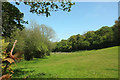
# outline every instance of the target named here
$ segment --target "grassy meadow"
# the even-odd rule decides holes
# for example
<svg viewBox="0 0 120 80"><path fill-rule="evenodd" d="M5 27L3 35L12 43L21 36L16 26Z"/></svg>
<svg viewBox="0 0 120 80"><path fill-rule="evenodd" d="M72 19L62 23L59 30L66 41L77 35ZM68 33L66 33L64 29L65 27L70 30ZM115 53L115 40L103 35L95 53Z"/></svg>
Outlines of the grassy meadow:
<svg viewBox="0 0 120 80"><path fill-rule="evenodd" d="M21 62L15 63L17 64L12 66L16 66L13 69L15 73L13 76L15 78L26 78L24 77L33 78L118 78L118 46L116 46L114 47L106 48L97 50L81 51L74 52L68 53L51 53L51 56L48 56L43 59L40 59L34 58L34 60L29 61L21 60Z"/></svg>

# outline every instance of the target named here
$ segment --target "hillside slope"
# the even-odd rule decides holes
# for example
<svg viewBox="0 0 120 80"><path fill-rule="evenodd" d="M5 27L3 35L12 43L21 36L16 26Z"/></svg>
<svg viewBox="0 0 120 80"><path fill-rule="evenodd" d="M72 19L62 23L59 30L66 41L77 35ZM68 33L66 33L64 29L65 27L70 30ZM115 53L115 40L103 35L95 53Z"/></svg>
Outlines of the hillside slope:
<svg viewBox="0 0 120 80"><path fill-rule="evenodd" d="M21 62L17 63L17 67L16 65L14 69L15 72L14 77L18 77L23 78L27 76L34 78L117 78L118 76L118 46L114 47L113 47L97 50L85 51L81 51L70 53L53 54L52 53L50 57L47 57L43 59L35 59L31 61L26 61L22 60Z"/></svg>

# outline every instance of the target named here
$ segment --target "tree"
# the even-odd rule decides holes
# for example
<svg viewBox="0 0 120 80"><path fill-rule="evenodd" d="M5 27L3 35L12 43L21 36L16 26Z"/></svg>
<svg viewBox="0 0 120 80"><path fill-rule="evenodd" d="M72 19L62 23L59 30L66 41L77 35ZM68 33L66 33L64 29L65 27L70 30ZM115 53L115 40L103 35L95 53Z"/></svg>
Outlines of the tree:
<svg viewBox="0 0 120 80"><path fill-rule="evenodd" d="M28 22L23 20L24 14L20 12L18 8L8 2L3 2L2 5L2 23L3 21L2 26L2 36L6 37L10 37L12 33L18 29L21 30L25 29L24 28L23 24L29 23ZM71 6L75 4L76 3L66 2L58 2L60 3L54 2L24 2L24 4L30 6L30 12L32 13L36 13L38 15L45 14L46 17L50 16L50 12L53 11L57 11L61 10L70 12L71 10ZM17 5L20 5L20 2L16 2Z"/></svg>
<svg viewBox="0 0 120 80"><path fill-rule="evenodd" d="M120 41L119 43L120 39L120 16L117 21L116 19L114 26L113 24L112 28L114 37L114 45L120 45Z"/></svg>
<svg viewBox="0 0 120 80"><path fill-rule="evenodd" d="M53 11L60 11L58 10L66 11L70 12L71 10L72 5L74 5L76 4L69 1L70 2L65 2L64 0L61 2L52 2L54 1L46 2L24 2L24 4L30 6L30 12L35 13L38 15L45 14L46 18L47 17L51 15L50 12ZM18 5L20 5L20 3L18 2L15 3Z"/></svg>
<svg viewBox="0 0 120 80"><path fill-rule="evenodd" d="M54 34L55 34L53 30L52 32L52 28L50 28L45 25L43 26L44 25L40 25L34 22L33 22L30 24L31 28L30 29L26 29L25 32L25 38L24 39L25 43L24 56L25 60L31 60L34 58L32 57L38 58L42 58L47 55L51 55L49 53L52 49L53 45L52 47L52 42L49 40L51 39L55 37L56 36L49 37Z"/></svg>
<svg viewBox="0 0 120 80"><path fill-rule="evenodd" d="M95 37L95 32L93 31L88 31L88 32L84 34L86 40L90 43L90 47L88 48L92 49L93 48L92 44L93 46L93 42L96 38Z"/></svg>
<svg viewBox="0 0 120 80"><path fill-rule="evenodd" d="M76 35L71 36L68 40L68 41L72 47L72 51L77 49L77 45L75 44L77 44L77 40Z"/></svg>
<svg viewBox="0 0 120 80"><path fill-rule="evenodd" d="M15 48L13 52L13 55L15 53L19 53L23 54L25 45L24 38L25 34L24 31L20 31L19 29L15 31L11 34L11 37L13 38L7 38L7 41L10 42L8 46L7 47L7 52L9 52L10 51L15 40L17 40L17 43Z"/></svg>
<svg viewBox="0 0 120 80"><path fill-rule="evenodd" d="M60 50L64 52L68 52L71 51L72 47L71 46L67 40L61 40L59 44L58 43L59 47L58 45L58 51L60 47Z"/></svg>
<svg viewBox="0 0 120 80"><path fill-rule="evenodd" d="M85 41L86 37L82 35L77 34L79 35L75 36L77 37L77 41L76 46L77 46L77 50L83 50L88 48L90 44L86 39Z"/></svg>
<svg viewBox="0 0 120 80"><path fill-rule="evenodd" d="M26 24L28 22L23 20L24 14L20 12L18 8L17 8L13 5L8 2L2 2L2 36L6 37L10 37L12 33L18 29L21 30L25 29L24 28L23 24Z"/></svg>
<svg viewBox="0 0 120 80"><path fill-rule="evenodd" d="M41 25L40 26L41 29L40 30L43 36L44 35L47 39L47 40L51 40L51 41L56 37L56 33L55 32L51 27L47 27L47 26L43 24Z"/></svg>
<svg viewBox="0 0 120 80"><path fill-rule="evenodd" d="M66 40L62 40L59 42L57 42L56 48L52 51L68 51L66 52L73 51L82 50L97 49L109 47L116 45L118 45L117 42L118 44L119 37L118 35L120 27L118 27L118 24L120 23L116 22L116 24L112 27L104 26L98 30L96 31L89 31L82 35L79 34L71 36L71 37ZM117 36L114 36L115 35Z"/></svg>
<svg viewBox="0 0 120 80"><path fill-rule="evenodd" d="M99 41L102 41L101 47L103 48L104 47L109 47L113 45L113 41L114 39L113 35L113 31L111 27L105 26L103 26L103 27L96 31L96 34L100 36L101 36L101 40Z"/></svg>

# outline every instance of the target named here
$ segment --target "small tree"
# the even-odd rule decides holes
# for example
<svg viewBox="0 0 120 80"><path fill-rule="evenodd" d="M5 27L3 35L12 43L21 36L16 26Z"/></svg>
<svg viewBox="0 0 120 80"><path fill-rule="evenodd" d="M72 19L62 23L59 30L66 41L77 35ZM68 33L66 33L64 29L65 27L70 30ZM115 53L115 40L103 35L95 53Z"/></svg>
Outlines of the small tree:
<svg viewBox="0 0 120 80"><path fill-rule="evenodd" d="M26 34L25 33L26 36L24 40L25 40L25 47L24 52L25 50L24 56L26 60L30 60L34 58L32 57L38 58L42 58L47 55L50 55L50 53L49 53L52 49L52 42L49 40L51 39L55 37L56 36L52 36L56 33L51 29L53 28L50 28L44 25L39 25L34 22L31 22L30 26L32 27L29 29L27 29L25 30Z"/></svg>
<svg viewBox="0 0 120 80"><path fill-rule="evenodd" d="M2 77L0 77L0 80L3 80L10 79L13 73L14 73L11 67L13 66L10 64L15 63L16 60L21 59L12 54L13 51L16 43L17 41L16 39L11 50L11 52L6 53L6 49L5 48L7 47L8 43L9 42L5 43L3 38L2 42L2 46L3 46L2 48L2 52L0 54L2 54Z"/></svg>

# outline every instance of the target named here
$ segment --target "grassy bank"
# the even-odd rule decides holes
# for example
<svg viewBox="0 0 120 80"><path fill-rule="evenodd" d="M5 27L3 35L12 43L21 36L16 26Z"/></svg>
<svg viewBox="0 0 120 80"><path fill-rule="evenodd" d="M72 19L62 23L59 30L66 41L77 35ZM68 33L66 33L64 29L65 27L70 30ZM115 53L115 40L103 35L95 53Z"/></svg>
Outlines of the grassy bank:
<svg viewBox="0 0 120 80"><path fill-rule="evenodd" d="M23 78L29 76L27 77L34 78L117 78L118 76L118 46L114 47L112 47L103 49L87 51L81 51L70 53L63 53L57 54L55 53L50 56L43 59L35 59L31 61L26 61L22 60L21 62L17 63L17 64L14 69L15 74L13 76L17 78Z"/></svg>

